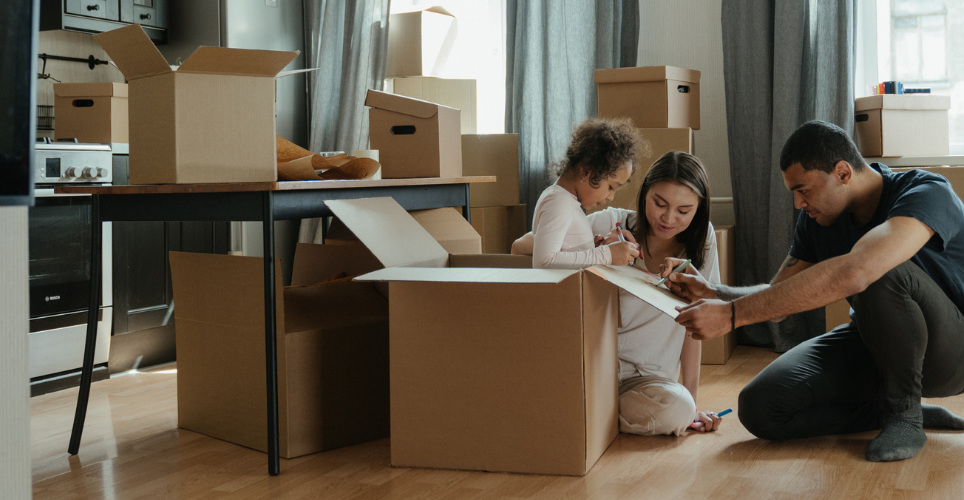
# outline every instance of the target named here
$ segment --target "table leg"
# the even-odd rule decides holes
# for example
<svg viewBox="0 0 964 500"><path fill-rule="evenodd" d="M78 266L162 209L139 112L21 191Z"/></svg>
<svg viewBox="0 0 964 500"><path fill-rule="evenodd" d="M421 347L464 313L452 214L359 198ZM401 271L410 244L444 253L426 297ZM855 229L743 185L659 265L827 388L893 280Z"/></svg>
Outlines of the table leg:
<svg viewBox="0 0 964 500"><path fill-rule="evenodd" d="M471 223L470 204L470 186L467 182L464 186L465 191L464 204L462 207L463 216L467 222Z"/></svg>
<svg viewBox="0 0 964 500"><path fill-rule="evenodd" d="M90 291L86 340L80 386L75 413L68 449L69 455L77 455L86 417L93 368L96 339L97 334L98 312L100 306L102 270L102 222L100 218L99 203L99 196L95 194L92 198L91 207L91 230L92 234L90 260Z"/></svg>
<svg viewBox="0 0 964 500"><path fill-rule="evenodd" d="M277 334L276 327L277 323L275 273L273 196L271 191L266 191L263 198L263 213L264 275L266 376L267 394L267 426L268 470L270 475L278 475L280 471L280 449L277 362Z"/></svg>

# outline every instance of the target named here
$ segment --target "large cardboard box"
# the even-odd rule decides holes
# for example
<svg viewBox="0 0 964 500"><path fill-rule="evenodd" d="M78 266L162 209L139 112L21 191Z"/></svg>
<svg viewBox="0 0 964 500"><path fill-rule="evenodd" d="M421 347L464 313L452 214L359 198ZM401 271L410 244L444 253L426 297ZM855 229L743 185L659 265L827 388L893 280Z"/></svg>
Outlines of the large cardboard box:
<svg viewBox="0 0 964 500"><path fill-rule="evenodd" d="M531 257L504 255L450 255L391 198L329 201L331 210L386 267L355 280L390 282L391 465L527 473L585 475L618 434L617 347L618 300L616 287L604 277L608 269L568 270L531 269ZM621 282L623 288L635 294L652 293L652 286L630 279Z"/></svg>
<svg viewBox="0 0 964 500"><path fill-rule="evenodd" d="M370 107L370 144L372 149L379 150L382 178L449 177L458 177L462 175L462 158L459 110L430 102L373 90L369 90L364 104Z"/></svg>
<svg viewBox="0 0 964 500"><path fill-rule="evenodd" d="M320 271L310 269L320 261L306 261L302 251L296 254L293 282L301 286L281 287L280 262L276 261L280 456L288 458L386 437L389 429L388 332L388 303L368 283L334 282L311 285L325 279ZM178 423L179 427L262 451L267 450L264 335L263 258L170 252L173 289L176 297L176 346L178 354Z"/></svg>
<svg viewBox="0 0 964 500"><path fill-rule="evenodd" d="M598 93L598 116L602 118L630 117L638 128L685 128L700 129L700 108L699 71L669 66L652 66L646 67L603 69L595 70L595 81Z"/></svg>
<svg viewBox="0 0 964 500"><path fill-rule="evenodd" d="M496 176L496 183L475 183L470 186L470 202L472 207L516 206L519 202L519 161L518 134L463 134L461 138L462 144L462 173L467 176Z"/></svg>
<svg viewBox="0 0 964 500"><path fill-rule="evenodd" d="M449 254L478 254L483 252L482 238L473 225L469 225L459 211L454 208L438 208L440 209L417 210L409 212L410 216L444 248ZM370 252L341 220L333 217L327 233L326 243L338 245L357 245L361 248L356 249L359 255L366 255L361 260L366 262L376 258ZM363 274L354 271L351 275ZM381 269L380 265L374 269Z"/></svg>
<svg viewBox="0 0 964 500"><path fill-rule="evenodd" d="M124 83L58 83L53 86L55 97L55 127L54 138L59 139L75 138L82 143L129 143L128 120L128 85Z"/></svg>
<svg viewBox="0 0 964 500"><path fill-rule="evenodd" d="M436 6L430 8L402 13L392 14L389 19L387 64L386 77L405 76L440 76L451 52L457 32L456 18L442 7Z"/></svg>
<svg viewBox="0 0 964 500"><path fill-rule="evenodd" d="M138 24L93 36L129 81L130 164L130 184L260 182L277 180L276 151L275 78L299 53L293 52L200 47L174 71Z"/></svg>
<svg viewBox="0 0 964 500"><path fill-rule="evenodd" d="M948 110L950 106L950 96L928 95L878 95L855 99L855 120L857 144L862 156L869 157L947 155L949 151L949 137Z"/></svg>
<svg viewBox="0 0 964 500"><path fill-rule="evenodd" d="M588 211L590 213L604 209L609 206L634 210L638 208L638 197L644 179L652 164L663 155L670 151L682 151L695 155L695 148L692 129L687 128L647 128L638 130L640 135L649 145L649 155L640 157L633 174L625 185L617 191L612 202L607 205L593 208Z"/></svg>
<svg viewBox="0 0 964 500"><path fill-rule="evenodd" d="M466 134L475 134L477 130L477 100L476 79L445 79L430 77L397 77L385 79L385 92L397 94L443 105L460 110L460 117L461 133Z"/></svg>
<svg viewBox="0 0 964 500"><path fill-rule="evenodd" d="M476 207L471 209L471 225L481 235L482 253L489 254L506 254L510 253L512 243L527 232L526 215L526 204L512 206Z"/></svg>
<svg viewBox="0 0 964 500"><path fill-rule="evenodd" d="M732 286L736 284L735 267L735 245L734 226L715 227L720 269L721 283ZM701 358L701 364L725 364L737 344L735 332L730 332L721 337L702 341Z"/></svg>

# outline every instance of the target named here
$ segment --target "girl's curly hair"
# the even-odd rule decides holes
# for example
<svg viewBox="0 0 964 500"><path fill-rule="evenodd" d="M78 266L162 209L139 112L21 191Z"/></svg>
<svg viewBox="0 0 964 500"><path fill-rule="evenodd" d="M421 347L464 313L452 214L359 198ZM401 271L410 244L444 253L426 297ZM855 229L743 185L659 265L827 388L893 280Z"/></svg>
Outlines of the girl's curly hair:
<svg viewBox="0 0 964 500"><path fill-rule="evenodd" d="M571 172L581 175L580 169L585 168L590 185L595 188L599 186L601 181L616 174L619 168L628 161L632 172L635 168L637 160L644 153L639 150L647 146L638 133L631 120L627 118L609 119L594 118L582 122L573 133L564 157L561 161L552 164L550 170L561 176Z"/></svg>

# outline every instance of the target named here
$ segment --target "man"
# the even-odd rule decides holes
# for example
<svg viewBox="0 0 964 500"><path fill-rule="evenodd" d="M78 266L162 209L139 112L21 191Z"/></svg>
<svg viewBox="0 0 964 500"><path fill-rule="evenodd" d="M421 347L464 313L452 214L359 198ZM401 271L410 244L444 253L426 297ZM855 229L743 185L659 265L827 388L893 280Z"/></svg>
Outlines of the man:
<svg viewBox="0 0 964 500"><path fill-rule="evenodd" d="M699 339L721 336L734 328L820 307L846 296L852 307L852 322L799 345L777 359L744 388L739 397L739 419L750 432L763 439L789 439L881 429L865 450L869 461L903 460L915 456L927 441L923 428L963 430L964 420L939 406L921 405L921 397L944 397L964 393L964 214L964 206L943 177L923 171L894 173L882 164L866 165L850 138L839 126L814 120L798 128L786 142L779 161L786 187L793 193L795 207L801 210L788 256L770 284L739 288L708 284L697 276L673 274L671 289L695 302L682 308L677 320Z"/></svg>

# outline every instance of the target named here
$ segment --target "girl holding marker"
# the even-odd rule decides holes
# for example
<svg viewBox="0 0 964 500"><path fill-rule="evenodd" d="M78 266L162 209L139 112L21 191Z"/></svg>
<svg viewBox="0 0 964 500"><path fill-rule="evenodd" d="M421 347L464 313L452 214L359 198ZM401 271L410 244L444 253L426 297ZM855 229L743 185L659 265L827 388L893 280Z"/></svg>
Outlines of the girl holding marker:
<svg viewBox="0 0 964 500"><path fill-rule="evenodd" d="M670 317L630 294L619 290L621 322L618 341L619 363L620 431L644 435L680 434L688 428L705 432L717 430L722 420L717 414L696 410L700 365L701 345ZM629 243L639 242L641 256L634 265L655 274L664 275L667 259L690 259L692 263L686 272L692 273L697 270L710 281L718 283L720 278L715 232L709 220L709 194L706 170L698 158L687 153L671 151L659 158L648 171L641 186L636 211L612 207L590 214L588 219L597 249L619 243L621 235ZM512 253L531 253L534 237L528 233L513 244ZM630 230L617 229L617 224Z"/></svg>

